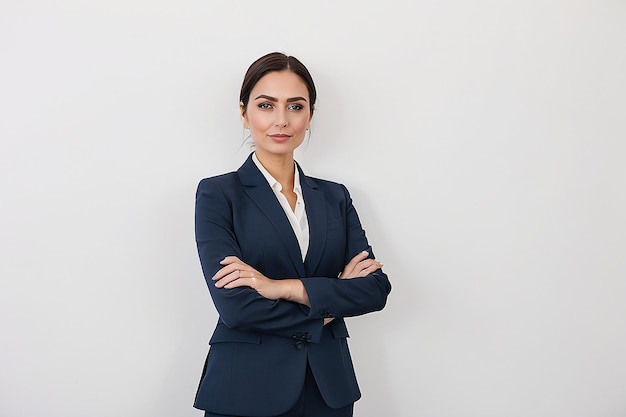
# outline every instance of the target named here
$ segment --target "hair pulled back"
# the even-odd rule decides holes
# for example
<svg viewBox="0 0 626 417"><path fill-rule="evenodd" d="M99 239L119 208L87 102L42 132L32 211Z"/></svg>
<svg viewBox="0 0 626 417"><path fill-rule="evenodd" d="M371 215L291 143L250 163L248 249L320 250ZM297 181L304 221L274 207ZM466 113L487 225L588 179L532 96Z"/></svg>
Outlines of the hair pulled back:
<svg viewBox="0 0 626 417"><path fill-rule="evenodd" d="M310 114L313 115L314 107L316 100L316 89L312 78L308 70L297 58L278 52L273 52L263 56L252 63L245 74L240 93L240 101L242 104L242 112L246 112L251 92L258 81L265 75L271 72L288 70L299 76L306 85L309 95Z"/></svg>

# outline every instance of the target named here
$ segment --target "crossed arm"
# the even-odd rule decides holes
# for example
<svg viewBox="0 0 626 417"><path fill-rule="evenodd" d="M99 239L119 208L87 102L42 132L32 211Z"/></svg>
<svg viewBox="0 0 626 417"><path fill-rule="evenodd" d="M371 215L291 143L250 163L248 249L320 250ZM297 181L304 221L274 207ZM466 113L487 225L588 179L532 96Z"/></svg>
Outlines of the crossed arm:
<svg viewBox="0 0 626 417"><path fill-rule="evenodd" d="M290 337L296 332L307 332L313 336L313 341L319 340L323 326L333 317L351 317L379 310L384 307L391 285L373 255L347 192L344 187L345 201L338 197L336 206L343 207L342 216L345 220L346 235L345 252L352 253L368 247L368 252L357 253L345 266L338 278L332 279L327 275L308 277L304 279L281 279L284 277L267 277L246 261L235 232L234 218L245 216L249 202L238 200L243 196L237 192L236 184L229 184L230 177L221 177L216 179L204 180L199 184L196 200L196 238L201 265L212 297L221 320L227 327L241 330L271 333L280 336ZM334 249L340 250L343 244Z"/></svg>
<svg viewBox="0 0 626 417"><path fill-rule="evenodd" d="M235 256L228 256L219 263L224 266L211 278L215 283L215 287L230 289L240 287L250 287L269 300L276 300L283 299L310 307L309 298L305 287L300 279L288 279L276 280L267 277ZM364 277L381 268L383 263L368 257L369 253L364 250L351 259L339 276L340 279L348 279ZM324 324L328 324L333 318L324 318Z"/></svg>

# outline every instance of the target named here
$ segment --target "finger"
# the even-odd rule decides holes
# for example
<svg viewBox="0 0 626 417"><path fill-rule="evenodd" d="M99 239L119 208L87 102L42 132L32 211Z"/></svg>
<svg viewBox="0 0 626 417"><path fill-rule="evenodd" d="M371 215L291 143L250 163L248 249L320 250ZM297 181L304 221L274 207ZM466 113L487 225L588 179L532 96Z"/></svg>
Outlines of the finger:
<svg viewBox="0 0 626 417"><path fill-rule="evenodd" d="M370 264L370 261L361 261L350 270L348 271L343 271L345 272L340 275L340 278L351 278L361 276L362 271L367 268Z"/></svg>
<svg viewBox="0 0 626 417"><path fill-rule="evenodd" d="M341 275L345 276L350 274L354 272L354 270L358 264L360 262L367 258L370 254L366 251L362 251L353 257L344 268L344 273Z"/></svg>
<svg viewBox="0 0 626 417"><path fill-rule="evenodd" d="M364 267L369 267L370 265L378 263L378 261L374 259L370 258L363 260L358 263L357 266L357 267L361 268L360 267L366 268Z"/></svg>
<svg viewBox="0 0 626 417"><path fill-rule="evenodd" d="M352 258L344 268L344 271L352 271L356 265L357 265L360 260L361 259L353 258Z"/></svg>
<svg viewBox="0 0 626 417"><path fill-rule="evenodd" d="M223 285L223 288L229 289L243 286L247 286L252 288L256 288L255 287L257 276L255 273L257 271L253 270L248 271L238 270L237 272L237 276L235 279L231 280Z"/></svg>
<svg viewBox="0 0 626 417"><path fill-rule="evenodd" d="M359 262L356 266L355 265L354 272L359 272L374 265L378 265L379 264L377 260L371 259L367 259L366 260Z"/></svg>
<svg viewBox="0 0 626 417"><path fill-rule="evenodd" d="M220 279L215 282L215 286L218 288L223 288L227 286L227 285L239 280L240 278L240 274L238 270L230 273L226 275Z"/></svg>
<svg viewBox="0 0 626 417"><path fill-rule="evenodd" d="M360 262L355 271L355 276L363 277L377 270L382 267L381 263L377 261L372 259L368 259L368 260Z"/></svg>
<svg viewBox="0 0 626 417"><path fill-rule="evenodd" d="M378 262L377 262L373 264L361 271L361 277L366 276L374 272L382 267L382 264Z"/></svg>
<svg viewBox="0 0 626 417"><path fill-rule="evenodd" d="M229 264L223 267L219 270L216 273L212 278L212 280L216 281L233 272L246 270L251 268L247 265L239 261L234 263Z"/></svg>
<svg viewBox="0 0 626 417"><path fill-rule="evenodd" d="M236 262L241 262L241 261L238 257L234 256L226 256L221 262L220 260L220 264L225 265L227 265Z"/></svg>
<svg viewBox="0 0 626 417"><path fill-rule="evenodd" d="M225 277L227 275L239 269L235 266L237 265L230 264L219 269L212 278L212 280L216 281L221 279Z"/></svg>
<svg viewBox="0 0 626 417"><path fill-rule="evenodd" d="M250 278L242 278L244 277L240 278L230 282L223 286L223 288L228 289L230 289L244 286L251 287L252 287L252 279Z"/></svg>
<svg viewBox="0 0 626 417"><path fill-rule="evenodd" d="M369 257L369 252L365 251L362 251L353 257L349 263L350 264L354 262L354 264L355 264Z"/></svg>

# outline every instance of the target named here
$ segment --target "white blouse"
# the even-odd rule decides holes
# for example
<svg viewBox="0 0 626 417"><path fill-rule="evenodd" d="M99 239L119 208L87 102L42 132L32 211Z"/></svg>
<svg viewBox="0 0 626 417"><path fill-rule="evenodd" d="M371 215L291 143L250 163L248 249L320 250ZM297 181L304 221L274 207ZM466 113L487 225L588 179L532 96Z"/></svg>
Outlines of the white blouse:
<svg viewBox="0 0 626 417"><path fill-rule="evenodd" d="M299 169L295 166L294 186L293 190L297 197L295 210L292 210L286 197L281 193L282 185L262 166L255 153L251 156L253 161L267 180L275 195L283 209L291 225L300 247L303 262L307 253L309 242L309 229L304 200L301 189L299 175Z"/></svg>

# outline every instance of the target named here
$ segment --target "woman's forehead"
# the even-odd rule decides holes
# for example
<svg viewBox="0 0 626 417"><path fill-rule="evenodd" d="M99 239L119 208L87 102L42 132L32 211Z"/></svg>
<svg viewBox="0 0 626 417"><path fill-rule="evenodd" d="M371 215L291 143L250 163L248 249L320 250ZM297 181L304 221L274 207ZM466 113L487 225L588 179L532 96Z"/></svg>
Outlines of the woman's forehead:
<svg viewBox="0 0 626 417"><path fill-rule="evenodd" d="M306 85L302 79L296 74L291 71L286 70L284 71L273 71L261 77L252 90L251 94L251 98L254 99L260 94L267 95L278 98L287 98L299 96L306 98L308 101L308 90Z"/></svg>

